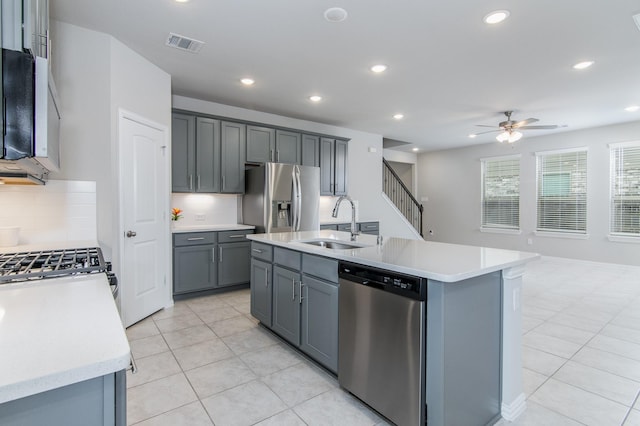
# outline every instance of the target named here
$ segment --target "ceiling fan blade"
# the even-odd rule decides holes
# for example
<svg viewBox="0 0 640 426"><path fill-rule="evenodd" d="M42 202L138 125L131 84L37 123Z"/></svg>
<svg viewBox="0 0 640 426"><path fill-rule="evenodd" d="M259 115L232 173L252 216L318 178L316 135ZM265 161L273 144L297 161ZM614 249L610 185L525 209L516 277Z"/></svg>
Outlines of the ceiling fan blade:
<svg viewBox="0 0 640 426"><path fill-rule="evenodd" d="M495 128L498 126L492 125L475 125L478 127L486 127Z"/></svg>
<svg viewBox="0 0 640 426"><path fill-rule="evenodd" d="M535 118L528 118L528 119L517 122L514 124L513 124L512 128L519 128L535 122L538 122L539 120Z"/></svg>
<svg viewBox="0 0 640 426"><path fill-rule="evenodd" d="M476 137L478 135L487 134L485 133L501 132L504 130L502 129L494 129L496 130L492 130L476 133L475 132Z"/></svg>
<svg viewBox="0 0 640 426"><path fill-rule="evenodd" d="M555 129L565 127L567 127L567 125L536 125L532 126L524 126L518 128L520 129Z"/></svg>

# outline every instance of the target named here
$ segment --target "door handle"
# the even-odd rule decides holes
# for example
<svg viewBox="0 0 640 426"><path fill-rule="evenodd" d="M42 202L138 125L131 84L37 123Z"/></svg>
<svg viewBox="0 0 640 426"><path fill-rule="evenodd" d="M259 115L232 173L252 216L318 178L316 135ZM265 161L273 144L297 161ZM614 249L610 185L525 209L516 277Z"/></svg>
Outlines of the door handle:
<svg viewBox="0 0 640 426"><path fill-rule="evenodd" d="M296 279L292 278L292 301L295 301L295 280Z"/></svg>
<svg viewBox="0 0 640 426"><path fill-rule="evenodd" d="M215 248L212 248L211 251L212 256L211 261L213 263L215 263Z"/></svg>
<svg viewBox="0 0 640 426"><path fill-rule="evenodd" d="M222 247L219 247L219 263L222 263L222 259L223 249Z"/></svg>
<svg viewBox="0 0 640 426"><path fill-rule="evenodd" d="M303 287L306 285L304 285L301 280L299 283L300 284L299 293L300 291L299 298L299 304L302 304L303 298L304 300L303 293Z"/></svg>
<svg viewBox="0 0 640 426"><path fill-rule="evenodd" d="M126 237L131 238L136 236L138 234L134 231L129 230L129 231L126 232Z"/></svg>
<svg viewBox="0 0 640 426"><path fill-rule="evenodd" d="M265 287L269 288L268 287L268 270L269 269L265 268Z"/></svg>

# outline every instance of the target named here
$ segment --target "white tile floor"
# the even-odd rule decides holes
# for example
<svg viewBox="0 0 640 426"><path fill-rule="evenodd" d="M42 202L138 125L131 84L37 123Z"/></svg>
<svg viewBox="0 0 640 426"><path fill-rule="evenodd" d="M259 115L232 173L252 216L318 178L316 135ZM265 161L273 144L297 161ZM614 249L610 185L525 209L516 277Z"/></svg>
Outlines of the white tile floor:
<svg viewBox="0 0 640 426"><path fill-rule="evenodd" d="M127 333L138 368L138 374L128 376L128 423L139 425L367 425L386 424L382 418L339 388L336 379L307 360L257 324L249 313L249 291L240 291L177 302L173 308L162 311L128 329ZM523 287L523 377L528 409L516 422L499 421L500 426L560 425L640 426L640 267L623 266L546 257L528 265Z"/></svg>

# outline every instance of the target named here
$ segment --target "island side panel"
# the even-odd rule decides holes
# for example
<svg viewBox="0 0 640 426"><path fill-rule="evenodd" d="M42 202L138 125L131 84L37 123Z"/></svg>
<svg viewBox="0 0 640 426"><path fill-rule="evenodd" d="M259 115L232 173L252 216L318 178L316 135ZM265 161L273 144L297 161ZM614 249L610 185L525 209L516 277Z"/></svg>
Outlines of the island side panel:
<svg viewBox="0 0 640 426"><path fill-rule="evenodd" d="M426 395L428 422L429 426L452 425L464 426L469 425L492 424L500 418L501 372L501 322L502 292L500 271L452 283L445 283L433 280L428 280L427 323L427 366Z"/></svg>
<svg viewBox="0 0 640 426"><path fill-rule="evenodd" d="M502 398L501 412L502 417L509 421L514 421L526 408L526 397L523 391L522 364L522 277L525 271L525 264L502 270L503 303L502 310L503 319L502 330Z"/></svg>

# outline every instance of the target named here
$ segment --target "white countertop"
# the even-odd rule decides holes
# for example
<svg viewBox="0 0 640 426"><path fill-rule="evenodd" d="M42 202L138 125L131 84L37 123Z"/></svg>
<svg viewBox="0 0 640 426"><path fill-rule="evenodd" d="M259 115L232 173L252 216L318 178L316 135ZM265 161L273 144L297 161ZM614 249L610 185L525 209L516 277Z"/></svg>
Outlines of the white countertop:
<svg viewBox="0 0 640 426"><path fill-rule="evenodd" d="M104 375L127 368L130 362L130 348L114 301L105 274L93 274L0 285L0 403Z"/></svg>
<svg viewBox="0 0 640 426"><path fill-rule="evenodd" d="M295 241L322 238L327 238L342 241L350 241L350 233L330 230L247 235L248 239L300 251L385 269L444 282L455 282L520 265L532 260L539 258L539 254L509 250L396 238L385 238L381 246L376 244L377 237L373 235L359 235L356 241L369 246L361 248L342 250L328 249Z"/></svg>
<svg viewBox="0 0 640 426"><path fill-rule="evenodd" d="M209 225L185 226L181 226L176 224L172 228L172 233L202 232L211 231L243 230L255 229L255 226L251 225L237 224L231 224Z"/></svg>

